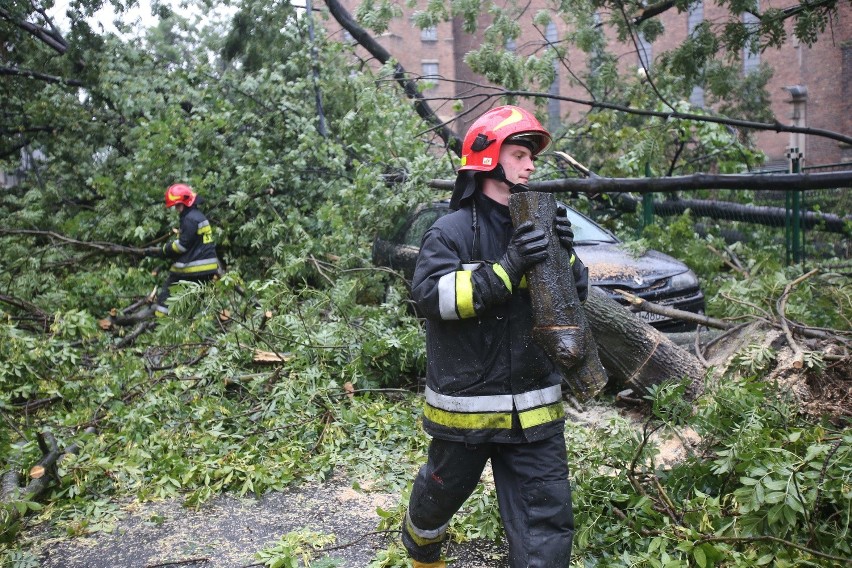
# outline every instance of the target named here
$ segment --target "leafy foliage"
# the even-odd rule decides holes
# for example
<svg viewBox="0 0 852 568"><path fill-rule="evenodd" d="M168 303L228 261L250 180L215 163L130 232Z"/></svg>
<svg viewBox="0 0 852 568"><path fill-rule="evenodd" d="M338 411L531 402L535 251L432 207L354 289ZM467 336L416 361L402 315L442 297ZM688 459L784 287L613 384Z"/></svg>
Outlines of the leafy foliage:
<svg viewBox="0 0 852 568"><path fill-rule="evenodd" d="M176 498L195 508L219 494L258 495L345 472L356 485L399 494L397 506L380 512L384 529L398 529L416 466L424 460L427 440L419 427L417 387L425 369L423 329L408 307L406 284L398 275L376 269L369 261L373 233L392 225L415 204L431 199L425 180L450 174L453 161L441 152L410 106L382 77L392 76L393 68L351 71L349 48L318 37L314 61L304 18L287 6L245 1L226 35L164 10L161 25L136 39L97 34L74 18L70 58L54 57L45 46L12 50L16 64L77 77L86 85L21 80L0 82L4 101L27 121L12 139L43 154L28 177L1 197L0 275L4 298L23 299L48 315L46 322L15 302L0 304L0 419L0 460L16 475L40 458L36 432L53 432L62 448L76 442L80 449L59 461L55 485L37 501L12 501L1 514L16 512L74 538L112 530L120 518L119 499ZM739 354L735 371L704 393L693 416L683 404L681 385L668 385L654 394L654 416L642 430L617 415L599 427L567 425L577 518L576 565L710 566L803 565L849 558L850 435L828 422L809 423L781 393L761 380L773 356L769 349L753 347ZM214 284L177 286L169 317L129 343L130 330L101 330L97 320L144 297L161 281L162 262L71 246L46 231L83 241L145 246L163 240L175 220L161 206L163 188L176 179L191 183L204 198L228 272ZM643 175L645 169L687 171L674 155L679 144L728 172L760 158L722 128L669 121L640 122L602 111L566 131L560 144L576 143L577 155L602 174ZM696 236L694 220L688 214L646 230L634 246L660 248L687 260L708 286L709 312L728 317L767 310L794 272L781 266L766 234L736 251L751 272L749 279L724 271L717 238ZM849 288L836 273L803 283L789 299L789 316L816 326L849 322ZM502 537L493 486L485 482L454 519L450 532L457 541ZM554 55L528 59L480 49L470 60L513 86L548 84ZM268 566L335 565L316 550L330 544L329 535L296 531L257 555ZM647 84L619 84L612 57L601 51L592 87L645 106L651 99ZM678 432L690 426L703 440L688 459L675 465L660 464L654 432ZM26 526L14 525L3 535L0 563L24 567L38 564ZM418 20L424 25L454 14L473 26L479 2L432 2ZM514 19L497 12L487 45L503 45L518 32ZM370 566L406 566L409 561L396 543L377 554ZM587 11L577 37L589 52L603 46ZM376 30L396 11L392 3L364 3ZM672 59L668 93L683 93L689 82L675 80L684 60ZM327 136L317 129L316 87L323 93ZM638 230L632 218L607 221L622 234ZM712 37L701 37L689 48L710 58ZM6 170L18 167L15 144L3 148ZM22 46L26 39L15 29L3 42ZM284 24L257 28L272 11ZM100 2L83 1L72 9L91 12ZM560 174L554 165L542 164L544 177Z"/></svg>

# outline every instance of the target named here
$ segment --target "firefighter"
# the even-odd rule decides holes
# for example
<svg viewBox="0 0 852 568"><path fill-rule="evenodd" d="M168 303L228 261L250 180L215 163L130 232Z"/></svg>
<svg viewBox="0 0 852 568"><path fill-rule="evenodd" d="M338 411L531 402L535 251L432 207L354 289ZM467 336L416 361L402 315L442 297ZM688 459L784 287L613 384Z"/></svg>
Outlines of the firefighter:
<svg viewBox="0 0 852 568"><path fill-rule="evenodd" d="M548 147L552 138L530 112L515 106L500 106L485 113L472 124L463 141L463 154L450 205L453 212L437 220L423 237L412 283L412 297L426 318L427 370L423 427L431 437L427 460L416 476L402 528L402 541L416 567L445 567L440 551L452 516L476 488L486 463L490 460L512 568L560 568L569 566L574 529L559 371L532 339L532 308L523 273L547 257L545 233L528 222L513 229L508 204L510 193L526 190L534 158ZM573 233L564 207L559 205L553 226L562 246L568 248L579 297L584 302L588 284L587 269L573 252Z"/></svg>
<svg viewBox="0 0 852 568"><path fill-rule="evenodd" d="M165 194L165 203L167 208L175 207L180 217L180 228L177 236L163 245L162 253L165 257L174 259L167 278L158 295L154 313L161 317L168 314L167 300L170 294L170 286L180 281L206 282L215 278L219 272L220 267L216 251L216 246L211 225L206 217L198 208L201 199L188 184L179 183L169 186Z"/></svg>

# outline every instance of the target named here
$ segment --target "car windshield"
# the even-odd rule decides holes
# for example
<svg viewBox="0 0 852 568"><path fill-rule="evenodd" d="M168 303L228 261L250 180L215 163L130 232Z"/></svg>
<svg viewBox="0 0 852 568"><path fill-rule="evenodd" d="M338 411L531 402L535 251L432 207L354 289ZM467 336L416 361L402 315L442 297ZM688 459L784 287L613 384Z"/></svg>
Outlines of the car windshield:
<svg viewBox="0 0 852 568"><path fill-rule="evenodd" d="M615 237L586 216L568 207L568 215L572 225L575 243L596 243L600 242L613 243L619 242Z"/></svg>

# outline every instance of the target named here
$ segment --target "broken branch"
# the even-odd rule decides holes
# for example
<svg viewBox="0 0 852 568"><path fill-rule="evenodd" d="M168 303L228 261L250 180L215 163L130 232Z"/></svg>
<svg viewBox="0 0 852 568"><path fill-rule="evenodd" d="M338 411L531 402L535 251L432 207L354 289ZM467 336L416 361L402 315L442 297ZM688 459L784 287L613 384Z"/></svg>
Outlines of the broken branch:
<svg viewBox="0 0 852 568"><path fill-rule="evenodd" d="M786 285L782 294L776 303L776 308L779 318L779 322L787 340L794 354L793 363L793 367L798 369L803 367L804 354L801 348L794 339L786 318L785 311L787 299L795 286L817 273L819 269L814 269L809 272L792 281Z"/></svg>
<svg viewBox="0 0 852 568"><path fill-rule="evenodd" d="M626 298L630 304L642 311L653 313L684 321L695 323L709 327L726 330L731 329L735 324L726 321L695 313L656 304L626 291L622 290L615 290L620 294Z"/></svg>

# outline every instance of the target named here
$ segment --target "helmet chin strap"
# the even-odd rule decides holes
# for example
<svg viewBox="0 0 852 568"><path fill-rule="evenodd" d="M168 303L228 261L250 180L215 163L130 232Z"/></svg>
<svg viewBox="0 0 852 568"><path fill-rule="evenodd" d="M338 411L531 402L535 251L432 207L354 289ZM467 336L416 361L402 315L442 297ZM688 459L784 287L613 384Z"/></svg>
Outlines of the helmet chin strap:
<svg viewBox="0 0 852 568"><path fill-rule="evenodd" d="M506 183L509 187L509 191L513 194L531 190L527 184L519 183L513 183L508 180L502 165L498 163L498 165L492 170L485 173L485 177L491 178Z"/></svg>

